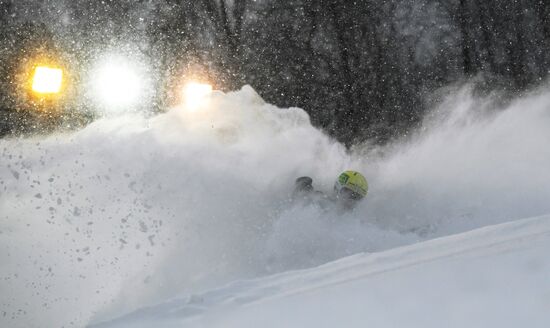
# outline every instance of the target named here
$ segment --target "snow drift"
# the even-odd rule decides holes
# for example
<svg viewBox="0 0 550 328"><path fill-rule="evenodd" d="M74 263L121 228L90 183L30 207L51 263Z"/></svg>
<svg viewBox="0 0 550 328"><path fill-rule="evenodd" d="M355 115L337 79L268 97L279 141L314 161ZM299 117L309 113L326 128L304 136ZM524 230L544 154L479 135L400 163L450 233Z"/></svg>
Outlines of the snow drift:
<svg viewBox="0 0 550 328"><path fill-rule="evenodd" d="M0 140L0 302L0 325L22 327L84 325L93 320L103 320L176 295L196 292L232 281L288 270L310 267L360 252L375 252L477 227L550 212L550 172L550 151L546 144L550 137L550 93L544 91L516 101L504 109L494 111L492 99L475 99L467 89L449 97L414 137L381 150L359 145L351 153L311 125L305 112L298 108L281 109L265 103L249 86L240 91L226 94L215 93L202 111L190 112L180 107L152 118L129 116L102 119L76 133L41 138ZM288 200L295 177L306 174L313 177L316 188L330 193L335 176L345 168L363 171L372 185L367 201L354 212L343 215L311 205L291 205Z"/></svg>
<svg viewBox="0 0 550 328"><path fill-rule="evenodd" d="M222 288L146 308L111 322L98 325L93 328L204 327L355 327L375 326L380 327L517 327L521 326L546 327L550 321L550 282L547 278L550 271L550 260L546 254L550 243L550 215L490 227L373 254L359 254L312 269L284 273L270 277L233 283Z"/></svg>

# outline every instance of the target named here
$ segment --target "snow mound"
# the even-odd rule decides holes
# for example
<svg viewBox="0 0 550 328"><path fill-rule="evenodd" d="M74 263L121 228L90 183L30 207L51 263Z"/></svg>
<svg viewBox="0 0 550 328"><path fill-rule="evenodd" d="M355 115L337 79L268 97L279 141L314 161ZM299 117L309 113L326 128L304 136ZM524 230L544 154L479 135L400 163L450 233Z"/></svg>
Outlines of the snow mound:
<svg viewBox="0 0 550 328"><path fill-rule="evenodd" d="M195 327L363 327L367 326L390 327L546 327L550 321L550 260L546 254L550 243L550 215L480 229L470 232L403 247L375 254L359 254L312 269L290 272L256 280L235 282L221 289L172 301L138 311L120 319L93 327L98 328Z"/></svg>

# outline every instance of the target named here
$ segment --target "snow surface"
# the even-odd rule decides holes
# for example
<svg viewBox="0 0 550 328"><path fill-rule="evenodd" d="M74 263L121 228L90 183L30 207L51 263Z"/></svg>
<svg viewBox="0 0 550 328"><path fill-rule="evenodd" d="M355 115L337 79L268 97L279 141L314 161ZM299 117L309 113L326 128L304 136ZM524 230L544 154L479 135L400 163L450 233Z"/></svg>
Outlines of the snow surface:
<svg viewBox="0 0 550 328"><path fill-rule="evenodd" d="M358 144L351 152L311 125L307 114L299 108L281 109L264 102L250 86L234 93L214 93L201 110L191 112L180 106L154 117L135 115L106 117L75 133L0 141L0 327L82 327L92 322L101 322L184 295L200 294L229 283L294 270L312 268L356 253L375 253L489 225L550 213L550 110L550 93L546 88L504 106L490 98L477 99L467 87L451 94L435 109L418 132L384 148ZM291 204L288 200L295 177L310 174L317 189L330 193L335 177L346 168L364 172L372 187L366 201L353 212L343 215L334 209L305 204Z"/></svg>
<svg viewBox="0 0 550 328"><path fill-rule="evenodd" d="M550 258L547 253L550 246L550 215L479 229L474 231L373 254L360 254L312 269L290 272L256 280L236 282L220 289L171 301L135 312L120 319L93 327L98 328L197 327L422 327L547 327L550 323Z"/></svg>

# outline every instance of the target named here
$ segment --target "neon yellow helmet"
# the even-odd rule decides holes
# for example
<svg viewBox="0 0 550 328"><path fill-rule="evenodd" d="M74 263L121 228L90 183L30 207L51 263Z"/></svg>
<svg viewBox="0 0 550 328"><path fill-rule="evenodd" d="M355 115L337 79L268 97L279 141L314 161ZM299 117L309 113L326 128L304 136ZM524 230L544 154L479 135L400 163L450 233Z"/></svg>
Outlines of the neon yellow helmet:
<svg viewBox="0 0 550 328"><path fill-rule="evenodd" d="M352 197L357 199L361 199L367 195L368 191L368 184L366 178L360 173L355 171L346 171L340 174L334 186L335 193L338 197L344 190L347 193L352 192Z"/></svg>

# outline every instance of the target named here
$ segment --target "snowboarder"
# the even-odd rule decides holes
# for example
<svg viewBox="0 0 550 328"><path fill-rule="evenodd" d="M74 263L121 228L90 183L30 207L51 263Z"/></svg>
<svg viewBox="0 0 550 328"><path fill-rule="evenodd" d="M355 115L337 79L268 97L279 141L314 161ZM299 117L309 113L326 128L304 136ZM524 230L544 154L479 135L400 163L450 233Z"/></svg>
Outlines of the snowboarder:
<svg viewBox="0 0 550 328"><path fill-rule="evenodd" d="M293 200L301 200L310 203L317 203L323 207L327 207L329 203L336 204L339 210L348 211L354 209L367 194L368 190L368 184L366 179L361 173L354 171L345 171L339 175L334 185L334 193L330 196L318 191L313 188L313 182L312 178L306 176L297 178L295 182L295 187L292 196Z"/></svg>

